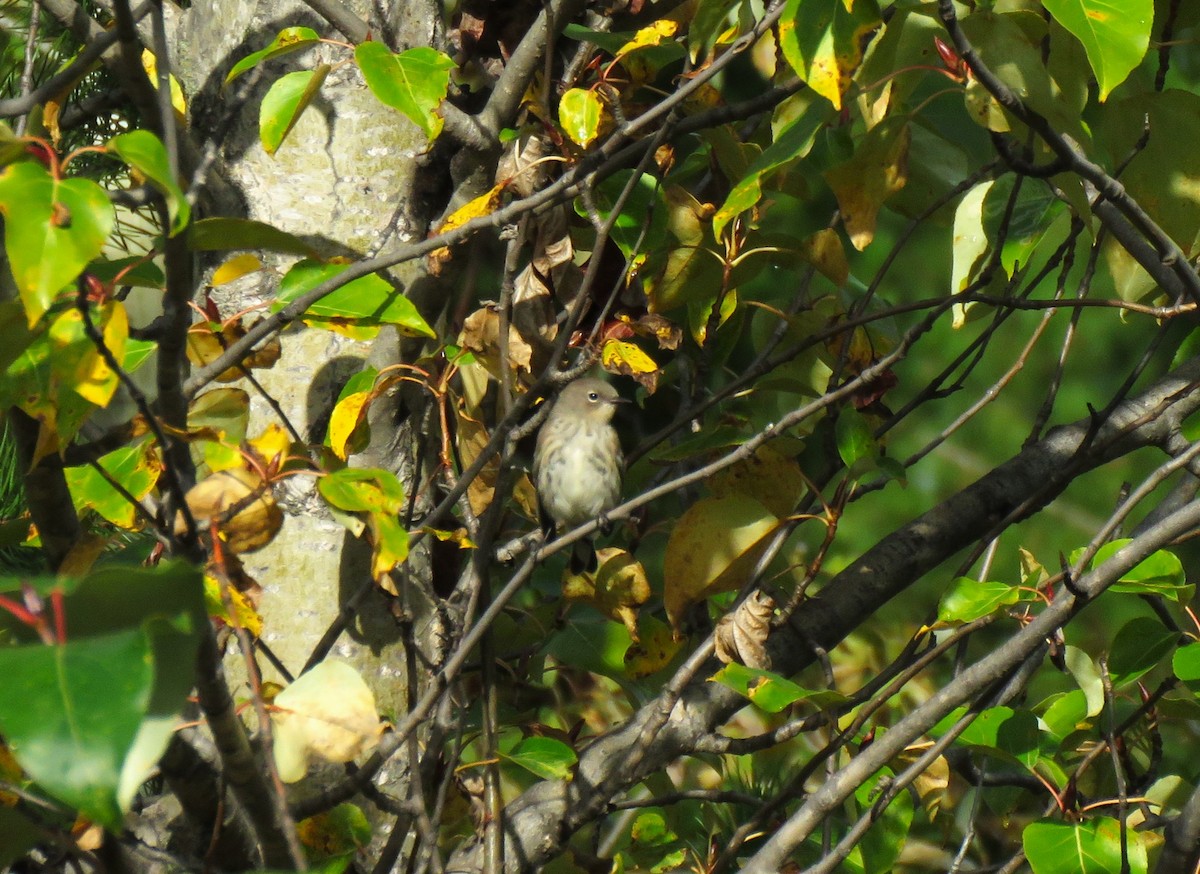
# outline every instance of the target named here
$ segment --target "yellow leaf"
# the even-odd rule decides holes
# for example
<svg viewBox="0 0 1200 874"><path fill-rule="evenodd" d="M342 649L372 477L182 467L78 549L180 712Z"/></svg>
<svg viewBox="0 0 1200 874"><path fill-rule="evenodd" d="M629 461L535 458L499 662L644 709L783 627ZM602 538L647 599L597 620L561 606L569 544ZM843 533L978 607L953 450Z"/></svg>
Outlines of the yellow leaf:
<svg viewBox="0 0 1200 874"><path fill-rule="evenodd" d="M274 728L274 752L281 779L285 782L297 782L305 776L311 755L335 763L348 762L375 747L383 727L379 719L373 694L357 671L345 662L327 659L300 677L276 696L271 717Z"/></svg>
<svg viewBox="0 0 1200 874"><path fill-rule="evenodd" d="M631 52L641 48L659 45L674 36L678 29L678 22L663 19L654 22L638 31L631 40L621 47L615 56L619 58Z"/></svg>
<svg viewBox="0 0 1200 874"><path fill-rule="evenodd" d="M729 467L715 475L709 482L709 487L715 497L719 498L740 495L753 498L771 511L776 517L785 518L793 512L799 500L807 490L807 483L797 462L765 444L757 450L754 455Z"/></svg>
<svg viewBox="0 0 1200 874"><path fill-rule="evenodd" d="M187 110L186 101L180 84L174 75L169 75L169 81L172 106L176 114L177 120L183 125L186 121L186 114ZM142 65L151 83L157 91L158 85L157 64L155 55L147 49L142 52Z"/></svg>
<svg viewBox="0 0 1200 874"><path fill-rule="evenodd" d="M340 400L332 411L329 427L330 447L337 456L344 460L348 457L347 445L362 419L371 396L370 392L365 391L354 393Z"/></svg>
<svg viewBox="0 0 1200 874"><path fill-rule="evenodd" d="M72 388L79 396L100 407L107 406L118 386L120 380L94 345L89 345L76 363ZM118 362L123 361L129 328L126 311L121 301L112 301L100 308L99 313L92 316L93 321L99 327L106 346ZM65 339L82 329L82 317L78 310L72 309L62 313L51 328L52 337Z"/></svg>
<svg viewBox="0 0 1200 874"><path fill-rule="evenodd" d="M437 230L438 234L447 233L477 218L491 214L500 206L505 184L502 182L492 187L488 192L475 198L449 215ZM450 248L444 247L430 253L429 258L432 263L440 265L450 258Z"/></svg>
<svg viewBox="0 0 1200 874"><path fill-rule="evenodd" d="M624 656L625 671L631 678L636 679L651 675L666 667L682 647L683 643L674 636L671 630L666 624L651 616L642 617L639 639L628 647Z"/></svg>
<svg viewBox="0 0 1200 874"><path fill-rule="evenodd" d="M667 545L664 563L664 605L673 628L678 632L683 615L690 605L712 595L741 588L766 544L766 540L778 527L779 521L762 503L742 495L732 495L727 497L699 500L677 521Z"/></svg>
<svg viewBox="0 0 1200 874"><path fill-rule="evenodd" d="M109 543L109 539L98 535L89 533L84 535L74 543L58 568L58 578L81 577L86 575Z"/></svg>
<svg viewBox="0 0 1200 874"><path fill-rule="evenodd" d="M231 614L226 608L222 597L220 581L207 573L204 579L206 608L209 616L219 619L231 626L243 628L255 638L262 636L263 621L261 616L243 593L231 586L227 587L230 601L233 609Z"/></svg>
<svg viewBox="0 0 1200 874"><path fill-rule="evenodd" d="M869 131L849 160L826 171L824 177L836 196L842 218L853 245L861 252L873 240L879 211L886 200L905 186L908 176L908 156L911 134L908 123L892 124L882 123Z"/></svg>
<svg viewBox="0 0 1200 874"><path fill-rule="evenodd" d="M261 436L249 441L249 445L258 456L269 465L277 465L287 457L291 447L291 437L282 426L276 423L270 423Z"/></svg>
<svg viewBox="0 0 1200 874"><path fill-rule="evenodd" d="M612 339L607 339L602 347L601 356L602 365L608 372L632 377L646 388L647 392L652 394L655 390L660 372L657 363L634 343Z"/></svg>
<svg viewBox="0 0 1200 874"><path fill-rule="evenodd" d="M841 237L836 230L826 228L803 240L799 249L802 257L837 286L844 286L848 279L849 269Z"/></svg>
<svg viewBox="0 0 1200 874"><path fill-rule="evenodd" d="M200 521L216 519L223 539L231 551L240 554L254 551L268 544L280 530L284 516L275 501L270 488L257 474L243 468L217 472L194 485L184 497L194 518ZM175 528L179 535L187 529L181 513L177 518ZM241 507L231 518L225 518L234 507Z"/></svg>
<svg viewBox="0 0 1200 874"><path fill-rule="evenodd" d="M263 266L262 262L256 255L249 253L243 253L230 258L218 267L212 275L211 284L217 286L229 283L243 276L260 270Z"/></svg>
<svg viewBox="0 0 1200 874"><path fill-rule="evenodd" d="M639 640L637 624L637 608L649 600L651 589L644 567L627 551L610 546L597 551L599 566L594 574L567 574L564 580L563 595L565 599L588 602L605 615L624 624L634 642Z"/></svg>

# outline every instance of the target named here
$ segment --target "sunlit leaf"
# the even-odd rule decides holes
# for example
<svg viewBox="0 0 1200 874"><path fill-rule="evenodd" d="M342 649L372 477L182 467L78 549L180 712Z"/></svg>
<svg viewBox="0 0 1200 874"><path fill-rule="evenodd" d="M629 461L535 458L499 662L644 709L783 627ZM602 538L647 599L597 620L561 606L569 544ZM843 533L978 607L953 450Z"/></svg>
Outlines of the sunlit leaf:
<svg viewBox="0 0 1200 874"><path fill-rule="evenodd" d="M263 99L260 108L259 125L260 139L267 154L274 155L303 112L316 96L332 68L329 64L321 64L315 69L289 73L274 82Z"/></svg>
<svg viewBox="0 0 1200 874"><path fill-rule="evenodd" d="M831 102L835 108L841 109L843 97L849 88L852 75L861 62L865 36L877 27L881 19L876 0L857 0L852 4L837 2L807 2L803 0L788 0L778 26L780 41L784 56L808 86Z"/></svg>
<svg viewBox="0 0 1200 874"><path fill-rule="evenodd" d="M264 61L306 48L318 43L320 38L316 31L307 27L289 27L280 31L268 46L241 59L232 67L223 84L227 85L236 78Z"/></svg>
<svg viewBox="0 0 1200 874"><path fill-rule="evenodd" d="M5 244L11 268L30 327L39 320L63 288L80 274L86 265L100 254L114 226L115 215L106 192L94 181L84 178L55 179L40 163L22 162L7 166L0 173L0 213L4 214Z"/></svg>
<svg viewBox="0 0 1200 874"><path fill-rule="evenodd" d="M324 320L351 320L371 324L393 324L410 336L436 337L435 333L406 296L375 273L352 280L314 303L305 312L304 320L314 323ZM307 259L296 263L283 277L275 305L278 309L343 272L350 265L343 263L324 263Z"/></svg>
<svg viewBox="0 0 1200 874"><path fill-rule="evenodd" d="M688 605L719 592L736 590L743 585L767 538L779 524L777 517L756 500L740 495L733 495L725 498L700 500L691 506L676 523L667 546L664 564L664 603L673 627L677 628Z"/></svg>
<svg viewBox="0 0 1200 874"><path fill-rule="evenodd" d="M164 195L167 205L171 236L178 234L190 221L190 206L177 180L171 172L167 152L161 141L151 131L135 130L113 137L108 143L108 148L116 153L131 167L142 174Z"/></svg>
<svg viewBox="0 0 1200 874"><path fill-rule="evenodd" d="M605 109L603 102L597 93L589 89L573 88L564 93L559 104L559 121L567 135L580 146L585 148L599 135L601 124Z"/></svg>
<svg viewBox="0 0 1200 874"><path fill-rule="evenodd" d="M958 577L943 596L938 609L938 620L942 622L969 622L990 614L1005 606L1017 603L1020 598L1020 592L1016 587L1001 582L979 581L966 577Z"/></svg>
<svg viewBox="0 0 1200 874"><path fill-rule="evenodd" d="M1139 832L1130 828L1123 829L1117 820L1104 817L1098 817L1079 823L1044 820L1031 823L1024 828L1022 835L1022 846L1034 874L1110 874L1117 871L1127 870L1134 874L1145 874L1148 870L1148 857ZM1122 864L1122 846L1127 847L1128 870Z"/></svg>
<svg viewBox="0 0 1200 874"><path fill-rule="evenodd" d="M375 747L383 728L378 716L374 695L359 673L347 663L334 659L327 659L299 677L275 697L271 712L274 734L274 753L281 780L291 783L304 778L311 756L337 763L348 762Z"/></svg>
<svg viewBox="0 0 1200 874"><path fill-rule="evenodd" d="M211 282L212 286L220 286L236 280L244 276L262 269L263 265L261 261L257 256L250 253L243 253L225 261L213 272Z"/></svg>
<svg viewBox="0 0 1200 874"><path fill-rule="evenodd" d="M443 120L437 110L447 93L451 71L455 65L448 56L429 47L420 46L395 55L382 43L368 40L355 48L355 58L372 93L384 104L398 110L420 127L431 142L441 132Z"/></svg>
<svg viewBox="0 0 1200 874"><path fill-rule="evenodd" d="M1154 0L1124 0L1118 5L1109 0L1043 0L1044 8L1083 44L1099 85L1099 100L1103 102L1115 87L1123 82L1142 60L1148 48L1154 16Z"/></svg>
<svg viewBox="0 0 1200 874"><path fill-rule="evenodd" d="M154 486L161 471L161 465L154 450L152 441L143 441L137 444L117 449L101 457L96 463L108 474L107 478L89 465L66 468L65 475L75 505L78 510L91 509L117 526L128 529L133 528L141 521L129 499L110 484L110 479L120 483L126 493L136 499L143 499Z"/></svg>

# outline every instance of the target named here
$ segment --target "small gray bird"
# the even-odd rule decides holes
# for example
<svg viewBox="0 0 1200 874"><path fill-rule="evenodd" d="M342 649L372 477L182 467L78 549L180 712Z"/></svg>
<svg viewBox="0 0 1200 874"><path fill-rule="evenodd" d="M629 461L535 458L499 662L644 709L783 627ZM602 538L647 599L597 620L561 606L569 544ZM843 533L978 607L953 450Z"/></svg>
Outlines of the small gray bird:
<svg viewBox="0 0 1200 874"><path fill-rule="evenodd" d="M596 378L582 378L568 385L557 398L539 432L533 461L533 477L538 496L543 528L550 537L556 528L570 529L600 516L619 503L623 465L623 456L616 432L610 423L617 404L625 401L612 386ZM596 570L598 562L592 544L587 540L575 543L570 565L573 574Z"/></svg>

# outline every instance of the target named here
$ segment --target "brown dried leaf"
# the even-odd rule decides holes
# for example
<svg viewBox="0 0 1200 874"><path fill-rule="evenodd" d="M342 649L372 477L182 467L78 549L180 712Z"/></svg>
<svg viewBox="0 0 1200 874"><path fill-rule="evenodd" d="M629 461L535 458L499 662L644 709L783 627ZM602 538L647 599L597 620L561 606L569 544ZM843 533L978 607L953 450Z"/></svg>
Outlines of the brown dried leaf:
<svg viewBox="0 0 1200 874"><path fill-rule="evenodd" d="M770 670L770 659L764 646L770 631L770 623L776 605L772 598L761 591L756 591L739 605L737 609L721 618L718 622L714 633L714 644L716 657L724 663L738 662L752 668Z"/></svg>
<svg viewBox="0 0 1200 874"><path fill-rule="evenodd" d="M497 379L501 377L499 336L500 322L498 307L488 305L477 310L465 319L458 343L474 352L490 374ZM508 331L508 367L520 378L524 379L531 374L534 350L511 322Z"/></svg>
<svg viewBox="0 0 1200 874"><path fill-rule="evenodd" d="M282 526L283 514L276 503L269 487L257 474L243 468L220 471L204 479L190 489L185 498L194 518L198 521L215 519L222 538L230 550L236 553L247 553L261 548L272 541ZM183 534L187 527L181 512L176 518L175 528L176 534ZM234 507L241 507L232 518L225 518Z"/></svg>
<svg viewBox="0 0 1200 874"><path fill-rule="evenodd" d="M518 197L525 198L544 187L549 181L553 162L536 163L541 159L554 151L546 136L527 130L509 142L497 164L495 183L512 189Z"/></svg>

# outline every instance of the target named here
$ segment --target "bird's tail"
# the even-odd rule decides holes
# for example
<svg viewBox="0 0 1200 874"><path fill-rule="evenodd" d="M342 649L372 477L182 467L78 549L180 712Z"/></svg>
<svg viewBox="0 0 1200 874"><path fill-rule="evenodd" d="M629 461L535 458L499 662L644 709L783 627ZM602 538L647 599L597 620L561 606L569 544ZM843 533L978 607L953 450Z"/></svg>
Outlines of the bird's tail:
<svg viewBox="0 0 1200 874"><path fill-rule="evenodd" d="M598 568L598 561L594 546L590 539L579 540L574 544L569 567L572 574L578 575L585 572L594 573Z"/></svg>

